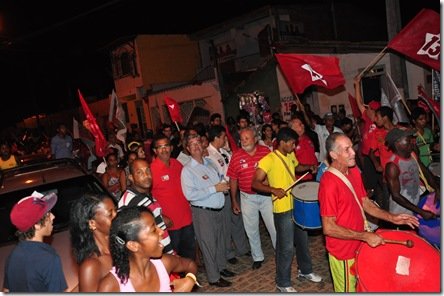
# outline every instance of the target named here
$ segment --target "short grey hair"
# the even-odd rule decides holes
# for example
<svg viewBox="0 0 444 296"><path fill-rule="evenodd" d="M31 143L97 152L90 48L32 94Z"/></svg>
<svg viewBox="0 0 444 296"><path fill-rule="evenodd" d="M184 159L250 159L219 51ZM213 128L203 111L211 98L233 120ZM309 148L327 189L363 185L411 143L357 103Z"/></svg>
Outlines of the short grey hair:
<svg viewBox="0 0 444 296"><path fill-rule="evenodd" d="M331 134L330 134L326 140L325 147L326 145L326 155L328 163L331 164L332 162L332 160L330 154L331 151L335 151L336 153L337 147L337 139L344 136L344 137L348 137L344 134L339 132L335 132Z"/></svg>

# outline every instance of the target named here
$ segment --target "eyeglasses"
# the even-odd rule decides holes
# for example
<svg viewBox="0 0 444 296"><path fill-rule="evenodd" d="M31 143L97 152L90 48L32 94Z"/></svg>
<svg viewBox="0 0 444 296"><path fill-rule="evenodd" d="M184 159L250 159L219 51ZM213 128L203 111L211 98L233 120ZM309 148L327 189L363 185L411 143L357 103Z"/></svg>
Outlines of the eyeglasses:
<svg viewBox="0 0 444 296"><path fill-rule="evenodd" d="M160 145L155 148L159 150L163 149L167 149L171 147L171 145L167 144L169 145Z"/></svg>

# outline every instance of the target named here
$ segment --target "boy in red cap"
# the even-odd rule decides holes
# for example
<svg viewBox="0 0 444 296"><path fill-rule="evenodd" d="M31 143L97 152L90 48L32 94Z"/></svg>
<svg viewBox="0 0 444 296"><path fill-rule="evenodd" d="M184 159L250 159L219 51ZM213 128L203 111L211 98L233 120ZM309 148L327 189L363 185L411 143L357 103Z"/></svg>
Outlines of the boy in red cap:
<svg viewBox="0 0 444 296"><path fill-rule="evenodd" d="M64 275L60 258L53 247L43 242L44 237L50 236L53 229L53 221L55 217L51 212L58 198L54 192L44 196L44 195L34 191L31 196L26 197L17 202L12 209L10 215L11 222L17 229L16 235L19 237L19 243L13 250L6 261L5 267L4 292L62 292L67 288L67 284Z"/></svg>

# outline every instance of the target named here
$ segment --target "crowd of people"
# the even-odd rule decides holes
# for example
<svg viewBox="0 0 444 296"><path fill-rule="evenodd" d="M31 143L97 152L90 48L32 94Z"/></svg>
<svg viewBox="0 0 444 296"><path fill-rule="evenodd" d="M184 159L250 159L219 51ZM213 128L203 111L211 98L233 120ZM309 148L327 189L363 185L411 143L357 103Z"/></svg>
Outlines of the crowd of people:
<svg viewBox="0 0 444 296"><path fill-rule="evenodd" d="M295 252L299 277L318 283L324 279L313 269L308 240L308 231L292 222L294 203L291 189L302 175L303 181L320 180L318 195L322 225L335 292L355 292L356 277L350 269L354 262L356 251L362 242L374 247L384 243L384 238L369 229L368 215L379 220L377 227L406 229L418 227L418 215L425 219L436 218L435 214L418 206L422 185L439 199L440 191L436 178L428 169L434 153L439 153L439 144L428 124L427 113L418 106L411 111L412 123L393 124L393 110L375 101L365 104L360 94L360 82L358 77L355 82L357 103L362 114L360 118L339 118L329 111L321 119L298 100L288 123L276 113L270 123L256 126L250 122L249 115L242 111L237 120L227 119L232 124L224 128L221 114L211 114L208 127L199 122L179 129L169 124L163 124L157 133L148 133L146 139L128 137L126 145L117 139L113 130L108 135L108 153L103 160L95 161L85 157L83 165L99 177L112 196L85 195L74 204L71 210L70 227L72 248L79 265L79 283L77 290L81 292L128 292L191 291L196 283L197 263L203 264L209 284L219 287L229 287L237 275L228 267L238 263L239 256L251 256L253 269L260 269L265 258L261 245L259 222L262 218L275 250L276 269L275 274L276 289L281 292L296 292L290 277ZM47 291L54 292L66 289L58 256L42 239L51 234L51 210L57 197L33 196L19 202L12 210L11 220L18 230L20 242L9 258L6 267L5 289L12 291ZM73 139L67 132L66 125L60 124L50 143L50 158L73 158ZM20 164L9 143L1 142L0 169L7 169ZM51 251L40 259L48 262L44 270L38 270L27 263L26 251L33 245L33 253ZM45 272L45 282L36 282L35 278L23 278L25 268L33 272ZM35 213L27 218L23 213L31 211Z"/></svg>

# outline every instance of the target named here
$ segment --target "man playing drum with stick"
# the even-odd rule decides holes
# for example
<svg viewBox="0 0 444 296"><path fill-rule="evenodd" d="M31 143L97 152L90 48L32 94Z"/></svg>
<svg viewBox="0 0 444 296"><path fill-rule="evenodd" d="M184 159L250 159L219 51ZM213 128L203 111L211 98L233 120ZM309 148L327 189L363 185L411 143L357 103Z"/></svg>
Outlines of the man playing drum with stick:
<svg viewBox="0 0 444 296"><path fill-rule="evenodd" d="M366 231L368 227L364 212L378 218L398 225L405 224L413 228L419 225L418 218L408 214L392 214L376 206L367 196L362 180L361 173L356 165L355 156L351 140L345 135L341 133L333 133L327 138L326 145L327 155L330 167L322 176L318 195L323 228L326 239L326 246L329 256L329 261L335 292L356 292L356 275L350 270L355 261L356 252L363 240L373 248L390 241L384 241L380 235Z"/></svg>
<svg viewBox="0 0 444 296"><path fill-rule="evenodd" d="M301 271L299 275L314 282L319 282L323 279L313 272L311 259L308 247L308 239L305 232L292 221L293 213L293 198L290 190L297 182L294 174L309 171L315 173L317 169L317 165L300 165L294 154L295 145L298 139L298 134L289 127L284 127L279 130L277 136L278 148L260 160L253 179L252 187L255 191L260 192L271 193L273 202L273 213L275 226L277 235L276 242L276 288L281 292L296 292L291 283L291 266L294 253L294 247L296 244L296 251L298 267ZM267 178L269 185L262 184Z"/></svg>

